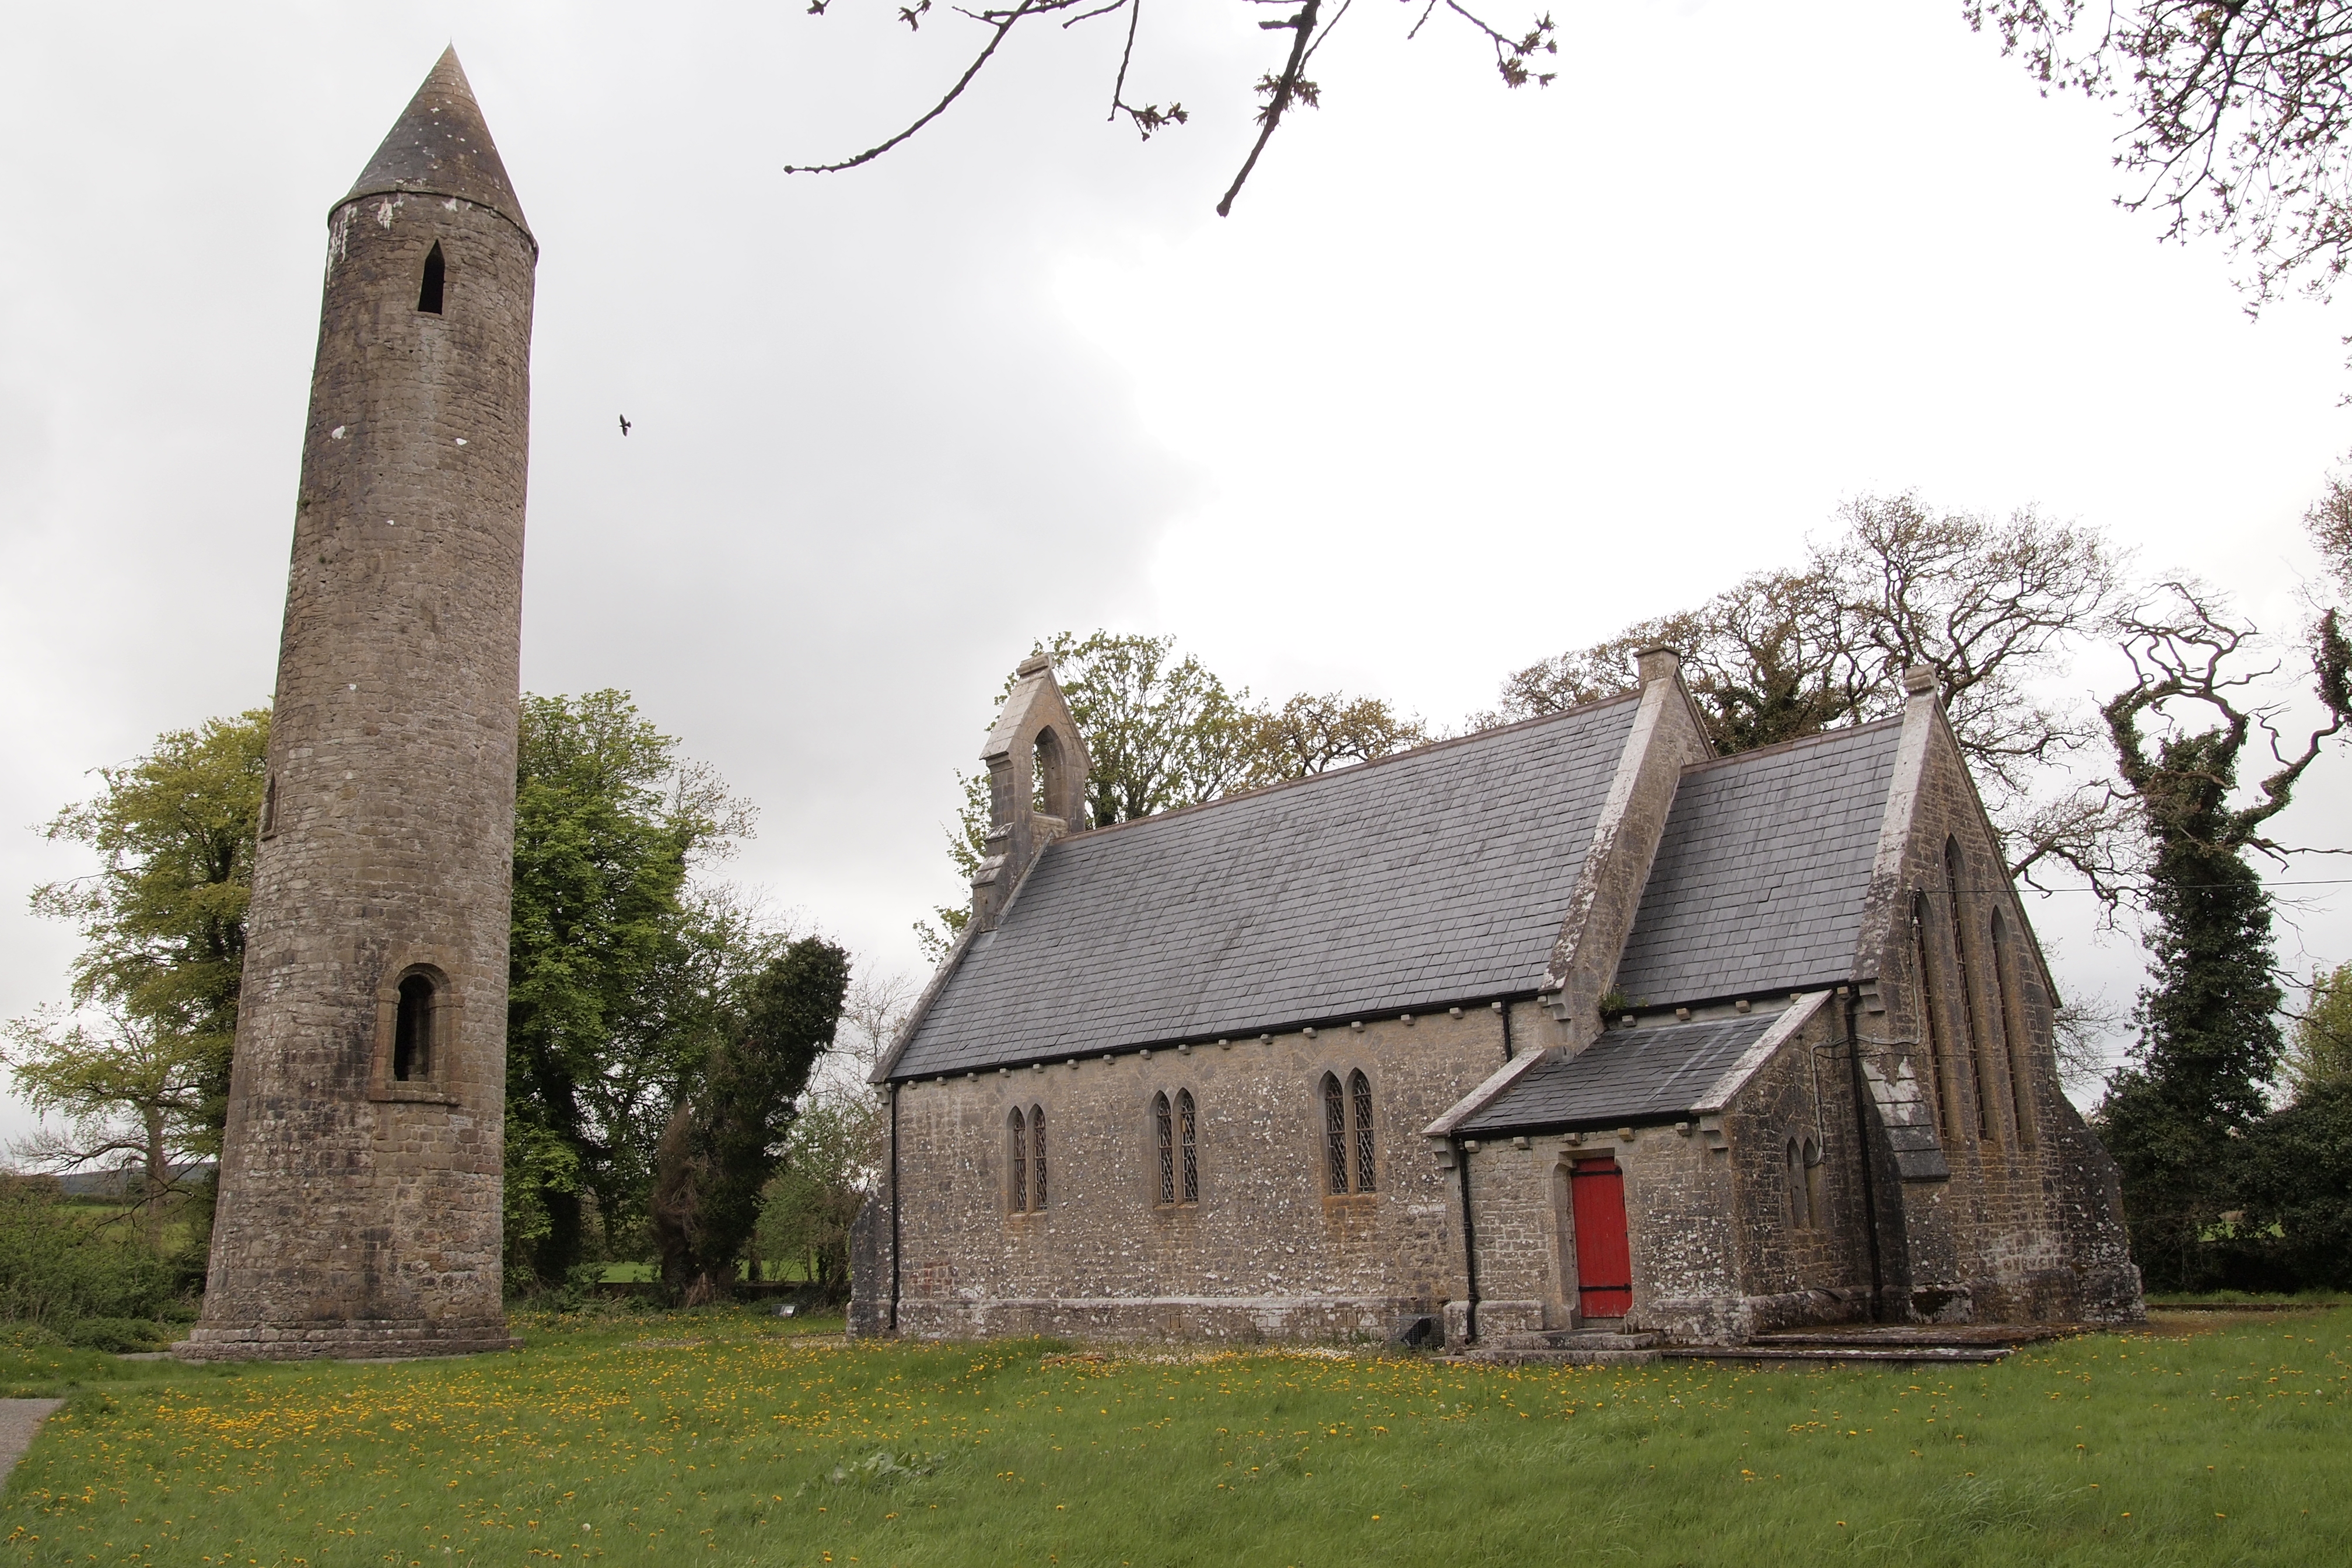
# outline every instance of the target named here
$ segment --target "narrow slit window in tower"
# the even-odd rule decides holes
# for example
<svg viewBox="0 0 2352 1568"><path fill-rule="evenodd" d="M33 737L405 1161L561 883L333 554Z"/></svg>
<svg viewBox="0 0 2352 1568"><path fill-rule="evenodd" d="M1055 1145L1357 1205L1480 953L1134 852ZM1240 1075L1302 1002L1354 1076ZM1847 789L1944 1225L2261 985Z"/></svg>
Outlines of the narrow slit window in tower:
<svg viewBox="0 0 2352 1568"><path fill-rule="evenodd" d="M424 265L417 307L419 313L443 314L446 269L445 258L440 245L436 240L428 253Z"/></svg>
<svg viewBox="0 0 2352 1568"><path fill-rule="evenodd" d="M430 1076L436 990L432 980L425 974L412 974L400 981L395 1021L393 1079L402 1082L423 1080Z"/></svg>

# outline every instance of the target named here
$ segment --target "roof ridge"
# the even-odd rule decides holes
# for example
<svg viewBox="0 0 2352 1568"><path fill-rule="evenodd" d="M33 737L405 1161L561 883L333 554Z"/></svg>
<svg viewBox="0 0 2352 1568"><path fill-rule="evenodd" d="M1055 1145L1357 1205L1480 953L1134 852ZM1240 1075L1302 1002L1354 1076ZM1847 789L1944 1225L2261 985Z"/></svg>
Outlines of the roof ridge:
<svg viewBox="0 0 2352 1568"><path fill-rule="evenodd" d="M1524 731L1639 700L1642 693L1637 689L1504 725L1495 726L1442 739L1348 766L1286 780L1139 817L1065 834L1054 841L1054 846L1107 836L1129 828L1138 828L1278 792L1359 775L1367 770L1512 732Z"/></svg>
<svg viewBox="0 0 2352 1568"><path fill-rule="evenodd" d="M1897 714L1856 724L1839 725L1781 742L1686 764L1681 772L1686 774L1790 751L1811 745L1832 743L1875 730L1901 727L1902 715Z"/></svg>

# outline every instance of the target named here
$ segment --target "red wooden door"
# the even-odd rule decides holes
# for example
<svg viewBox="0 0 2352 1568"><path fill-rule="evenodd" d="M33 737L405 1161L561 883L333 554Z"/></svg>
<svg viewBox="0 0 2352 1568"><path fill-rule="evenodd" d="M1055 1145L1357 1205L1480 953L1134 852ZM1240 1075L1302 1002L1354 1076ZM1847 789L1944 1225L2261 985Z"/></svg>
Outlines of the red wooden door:
<svg viewBox="0 0 2352 1568"><path fill-rule="evenodd" d="M1612 1156L1577 1160L1570 1173L1580 1312L1587 1318L1618 1319L1626 1313L1632 1302L1630 1254L1622 1170Z"/></svg>

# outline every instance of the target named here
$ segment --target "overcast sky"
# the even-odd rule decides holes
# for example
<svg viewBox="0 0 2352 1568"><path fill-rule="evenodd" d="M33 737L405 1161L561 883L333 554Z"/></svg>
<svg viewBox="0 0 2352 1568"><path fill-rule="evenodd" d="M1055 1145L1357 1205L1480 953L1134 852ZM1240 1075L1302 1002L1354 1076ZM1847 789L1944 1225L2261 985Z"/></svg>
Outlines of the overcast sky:
<svg viewBox="0 0 2352 1568"><path fill-rule="evenodd" d="M2044 99L1943 0L1761 6L1688 1L1566 8L1556 86L1507 93L1466 28L1368 0L1317 59L1324 108L1286 122L1229 220L1211 211L1250 138L1248 86L1286 42L1238 0L1159 4L1144 16L1130 99L1183 101L1193 119L1147 144L1104 119L1118 24L1016 33L964 101L912 143L851 174L785 176L782 165L849 153L895 130L952 80L979 30L944 10L911 37L884 0L772 5L12 5L0 130L12 174L0 274L0 1018L63 996L72 933L26 912L24 890L88 866L30 829L163 730L267 701L271 689L329 206L348 188L446 42L455 39L540 243L523 679L541 693L620 686L764 813L734 870L887 971L921 967L908 923L960 889L941 841L1002 680L1034 640L1064 628L1164 631L1261 697L1336 688L1380 694L1441 724L1491 702L1506 672L1793 558L1846 498L1916 487L1937 504L2002 511L2027 503L2111 531L2151 568L2200 573L2263 626L2292 632L2315 568L2297 520L2351 435L2342 312L2294 301L2248 321L2217 247L2158 245L2155 221L2117 212L2107 112ZM2128 940L2096 941L2080 896L2034 908L2066 989L2128 1002L2141 960ZM2329 757L2289 826L2305 843L2352 844L2351 756ZM2291 963L2352 957L2351 904L2320 885L2282 942Z"/></svg>

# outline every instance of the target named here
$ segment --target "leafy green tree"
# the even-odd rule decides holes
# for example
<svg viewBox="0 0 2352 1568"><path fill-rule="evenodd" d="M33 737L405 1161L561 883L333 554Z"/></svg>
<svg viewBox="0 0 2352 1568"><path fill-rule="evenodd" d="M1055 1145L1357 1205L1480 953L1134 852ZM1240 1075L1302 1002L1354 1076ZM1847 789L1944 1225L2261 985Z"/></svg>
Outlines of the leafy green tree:
<svg viewBox="0 0 2352 1568"><path fill-rule="evenodd" d="M2172 582L2122 618L2136 680L2102 707L2120 774L2152 851L2147 894L2151 979L2137 1011L2139 1036L2127 1062L2112 1076L2098 1117L2102 1135L2120 1165L2135 1255L2153 1285L2175 1289L2206 1283L2217 1264L2206 1243L2233 1205L2229 1148L2264 1116L2284 1053L2270 897L2246 854L2287 852L2266 830L2326 744L2352 717L2352 655L2331 614L2315 631L2315 688L2331 720L2262 780L2253 801L2240 799L2240 765L2271 716L2244 696L2256 675L2241 668L2256 642L2252 629L2226 620L2201 589Z"/></svg>
<svg viewBox="0 0 2352 1568"><path fill-rule="evenodd" d="M2305 1011L2295 1019L2287 1047L2285 1066L2290 1084L2299 1096L2330 1081L2352 1080L2352 963L2315 974Z"/></svg>
<svg viewBox="0 0 2352 1568"><path fill-rule="evenodd" d="M160 1249L166 1201L193 1153L215 1146L216 1131L207 1119L215 1053L201 1037L173 1031L116 1007L100 1031L83 1022L45 1018L17 1020L6 1029L8 1045L1 1055L19 1092L37 1115L62 1114L64 1129L46 1129L19 1146L19 1155L37 1164L63 1170L134 1163L143 1171L144 1188L139 1207L149 1245Z"/></svg>
<svg viewBox="0 0 2352 1568"><path fill-rule="evenodd" d="M1277 709L1253 714L1253 775L1265 783L1310 776L1349 763L1370 762L1426 742L1430 737L1420 720L1397 714L1381 700L1335 693L1296 695Z"/></svg>
<svg viewBox="0 0 2352 1568"><path fill-rule="evenodd" d="M2255 1283L2294 1289L2352 1289L2352 1077L2339 1076L2304 1084L2292 1103L2250 1127L2233 1144L2234 1190L2242 1212L2234 1231L2244 1252L2263 1274Z"/></svg>
<svg viewBox="0 0 2352 1568"><path fill-rule="evenodd" d="M98 1005L116 1018L111 1037L79 1036L71 1054L85 1059L111 1037L134 1058L157 1050L200 1060L201 1129L189 1152L215 1153L226 1114L255 848L266 784L269 712L258 709L160 735L149 752L122 765L98 769L103 786L92 799L60 811L43 829L49 840L82 844L99 854L101 868L90 876L43 884L31 895L35 911L78 924L84 942L72 968L71 996L76 1007ZM126 1059L126 1081L137 1081L142 1071Z"/></svg>
<svg viewBox="0 0 2352 1568"><path fill-rule="evenodd" d="M645 1208L662 1118L725 1024L728 990L776 943L751 909L723 892L698 891L689 880L697 868L728 853L752 816L708 768L679 759L677 742L642 718L625 693L607 689L580 697L525 697L520 752L509 1017L507 1240L510 1270L524 1265L541 1285L560 1285L585 1256L592 1211L609 1235Z"/></svg>
<svg viewBox="0 0 2352 1568"><path fill-rule="evenodd" d="M688 1094L679 1100L660 1141L652 1219L667 1286L691 1305L726 1292L757 1226L761 1197L791 1132L798 1100L820 1056L833 1042L847 990L850 961L839 946L805 937L775 956L743 989L730 1024Z"/></svg>
<svg viewBox="0 0 2352 1568"><path fill-rule="evenodd" d="M887 1101L867 1078L903 1025L914 994L901 976L859 979L850 988L835 1046L820 1059L786 1142L781 1164L763 1196L757 1236L758 1256L779 1262L793 1260L824 1296L839 1300L848 1289L851 1231L860 1207L878 1184L887 1151Z"/></svg>

